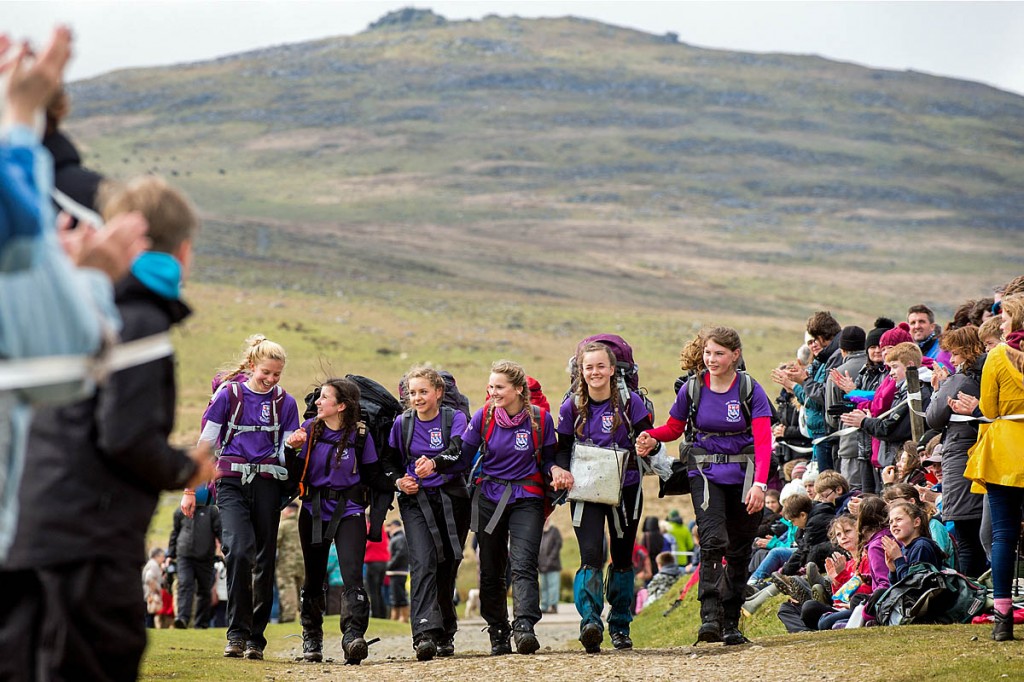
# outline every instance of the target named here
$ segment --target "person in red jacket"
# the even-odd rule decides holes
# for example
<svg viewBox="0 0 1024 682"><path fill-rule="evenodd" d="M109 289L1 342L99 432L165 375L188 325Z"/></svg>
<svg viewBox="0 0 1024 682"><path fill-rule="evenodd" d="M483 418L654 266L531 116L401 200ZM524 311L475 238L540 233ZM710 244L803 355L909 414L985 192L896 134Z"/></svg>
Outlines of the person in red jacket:
<svg viewBox="0 0 1024 682"><path fill-rule="evenodd" d="M382 541L376 542L367 540L364 559L366 571L366 589L369 595L371 617L388 619L388 604L384 596L384 582L387 564L390 558L388 547L388 537L386 533L382 533Z"/></svg>

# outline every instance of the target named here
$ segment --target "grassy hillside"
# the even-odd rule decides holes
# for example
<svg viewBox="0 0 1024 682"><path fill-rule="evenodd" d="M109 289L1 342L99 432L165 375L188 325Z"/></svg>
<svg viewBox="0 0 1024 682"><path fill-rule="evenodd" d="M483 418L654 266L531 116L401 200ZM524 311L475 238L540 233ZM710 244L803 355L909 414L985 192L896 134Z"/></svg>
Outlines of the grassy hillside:
<svg viewBox="0 0 1024 682"><path fill-rule="evenodd" d="M985 86L919 74L874 70L813 57L744 54L691 47L673 39L572 18L533 20L495 17L451 23L424 11L392 15L358 35L277 47L201 63L126 71L75 84L72 132L85 149L86 163L117 177L150 171L165 174L188 190L208 218L195 273L203 281L253 288L304 291L390 309L397 298L425 299L435 314L442 301L498 301L516 316L532 304L634 317L634 310L735 314L797 320L824 306L849 321L867 324L878 312L897 313L921 299L948 314L960 300L1018 274L1024 254L1015 235L1024 225L1023 98ZM472 328L459 311L445 317Z"/></svg>

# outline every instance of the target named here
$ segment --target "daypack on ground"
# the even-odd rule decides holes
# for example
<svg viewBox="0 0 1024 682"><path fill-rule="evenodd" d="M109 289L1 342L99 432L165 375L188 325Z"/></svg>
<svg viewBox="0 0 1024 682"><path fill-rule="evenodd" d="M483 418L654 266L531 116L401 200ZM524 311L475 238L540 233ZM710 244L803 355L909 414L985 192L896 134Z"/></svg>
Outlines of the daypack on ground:
<svg viewBox="0 0 1024 682"><path fill-rule="evenodd" d="M870 601L867 610L882 625L934 623L938 624L967 623L975 616L984 611L986 604L986 588L979 583L949 568L937 569L930 564L922 563L911 566L907 575Z"/></svg>

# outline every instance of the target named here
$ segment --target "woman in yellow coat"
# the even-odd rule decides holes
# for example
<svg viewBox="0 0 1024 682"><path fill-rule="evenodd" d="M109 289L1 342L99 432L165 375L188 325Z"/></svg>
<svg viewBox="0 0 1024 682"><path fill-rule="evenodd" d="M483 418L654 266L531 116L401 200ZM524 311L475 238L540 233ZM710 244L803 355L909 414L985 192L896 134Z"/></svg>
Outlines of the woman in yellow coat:
<svg viewBox="0 0 1024 682"><path fill-rule="evenodd" d="M1016 294L1002 301L1003 330L1005 341L989 352L983 368L979 406L982 414L993 422L980 428L978 441L970 452L964 476L973 481L972 492L986 492L992 521L992 549L991 556L995 620L993 639L1003 641L1014 639L1011 597L1011 588L1021 523L1021 509L1024 502L1024 372L1024 354L1021 350L1021 342L1024 338L1024 294Z"/></svg>

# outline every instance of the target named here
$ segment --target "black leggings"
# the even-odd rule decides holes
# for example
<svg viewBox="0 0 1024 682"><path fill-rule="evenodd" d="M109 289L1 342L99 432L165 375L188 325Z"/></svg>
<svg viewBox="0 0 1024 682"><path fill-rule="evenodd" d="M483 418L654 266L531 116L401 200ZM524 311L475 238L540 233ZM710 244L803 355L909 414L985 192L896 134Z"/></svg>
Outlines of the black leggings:
<svg viewBox="0 0 1024 682"><path fill-rule="evenodd" d="M981 518L976 519L953 520L957 541L958 559L958 568L963 574L973 578L980 576L986 569L986 556L981 541Z"/></svg>
<svg viewBox="0 0 1024 682"><path fill-rule="evenodd" d="M633 513L640 486L637 484L623 488L622 505L614 507L610 505L585 502L580 525L574 529L580 550L581 565L602 568L604 561L604 542L606 525L608 530L611 565L616 569L625 570L633 567L632 558L633 549L639 525L640 512L634 520ZM623 538L618 538L615 530L616 526L612 514L618 515L619 526L623 529ZM570 502L570 514L574 514L577 502ZM621 506L625 506L626 518L624 523Z"/></svg>

